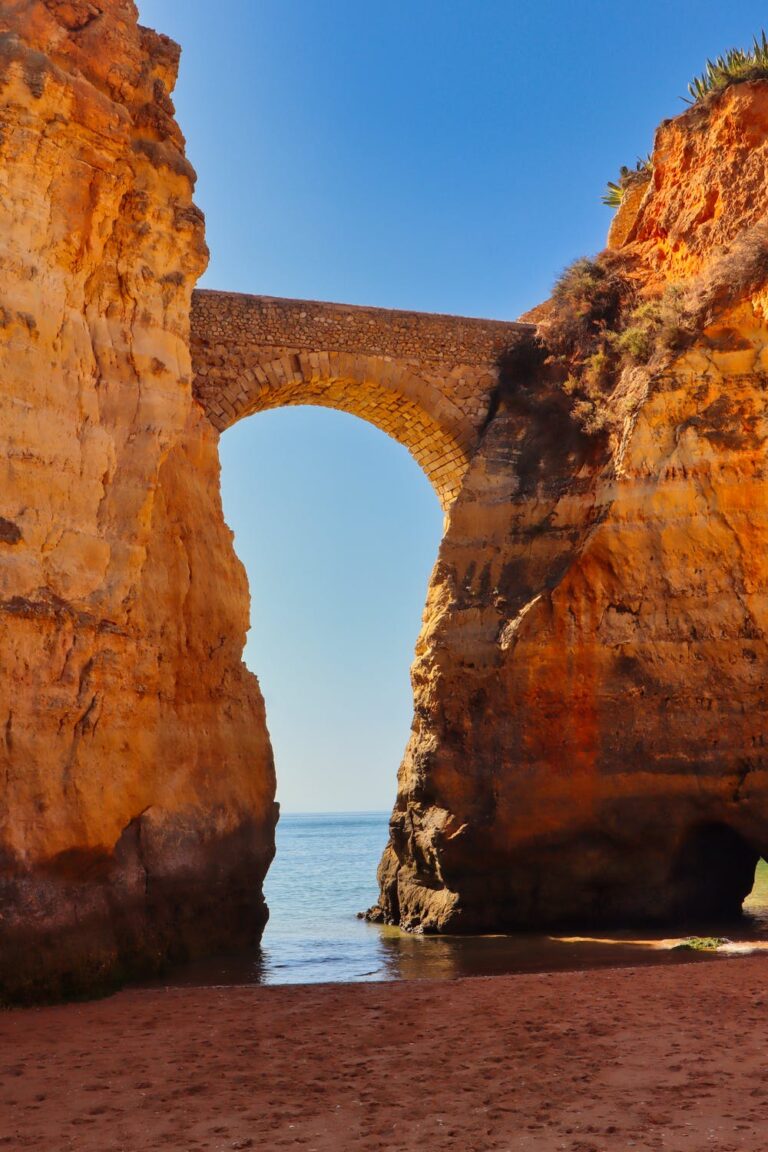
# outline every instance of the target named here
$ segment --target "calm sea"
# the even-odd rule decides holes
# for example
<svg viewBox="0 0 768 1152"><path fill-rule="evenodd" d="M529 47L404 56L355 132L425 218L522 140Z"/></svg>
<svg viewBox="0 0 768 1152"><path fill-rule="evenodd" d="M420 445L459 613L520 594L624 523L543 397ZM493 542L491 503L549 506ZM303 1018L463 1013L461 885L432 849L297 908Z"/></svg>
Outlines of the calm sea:
<svg viewBox="0 0 768 1152"><path fill-rule="evenodd" d="M277 827L277 853L264 887L271 915L260 949L250 953L199 962L167 975L164 984L302 983L413 979L435 979L529 971L541 971L691 960L691 953L657 947L661 934L621 932L575 939L536 933L474 937L423 937L365 923L355 915L376 902L376 867L387 838L388 813L283 815ZM768 946L768 867L761 862L755 890L747 905L750 915L743 923L723 930L713 926L696 927L697 933L725 935L748 948L756 943Z"/></svg>

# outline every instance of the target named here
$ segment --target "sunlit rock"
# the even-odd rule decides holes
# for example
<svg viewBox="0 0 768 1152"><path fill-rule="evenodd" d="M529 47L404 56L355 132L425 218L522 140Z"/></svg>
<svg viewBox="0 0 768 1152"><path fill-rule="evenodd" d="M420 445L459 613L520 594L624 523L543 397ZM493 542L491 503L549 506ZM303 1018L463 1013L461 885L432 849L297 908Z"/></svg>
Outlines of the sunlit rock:
<svg viewBox="0 0 768 1152"><path fill-rule="evenodd" d="M764 223L767 201L768 82L737 85L659 128L650 183L626 203L612 246L641 301L672 285L686 308L685 350L667 357L661 370L629 368L597 402L586 429L563 387L553 382L546 366L501 390L499 407L474 455L441 545L414 665L415 721L400 778L389 843L380 867L381 914L405 927L438 931L471 931L556 923L642 920L690 914L734 915L751 887L757 857L768 853L768 724L765 677L768 655L768 406L766 402L768 245ZM545 343L552 304L536 311Z"/></svg>
<svg viewBox="0 0 768 1152"><path fill-rule="evenodd" d="M73 3L27 0L0 9L0 402L4 476L0 491L0 982L8 992L64 991L151 966L171 955L256 939L267 916L260 885L273 852L273 768L259 687L240 661L249 614L247 584L221 513L216 434L191 394L189 315L191 290L207 259L201 215L192 202L193 177L170 101L180 51L170 40L140 27L131 0Z"/></svg>

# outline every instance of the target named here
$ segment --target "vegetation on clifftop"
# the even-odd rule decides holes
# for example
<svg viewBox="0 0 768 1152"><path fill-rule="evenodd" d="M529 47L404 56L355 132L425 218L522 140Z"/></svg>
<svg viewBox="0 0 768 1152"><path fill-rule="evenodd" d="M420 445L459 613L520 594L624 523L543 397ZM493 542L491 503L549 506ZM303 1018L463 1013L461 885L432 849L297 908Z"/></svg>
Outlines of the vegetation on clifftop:
<svg viewBox="0 0 768 1152"><path fill-rule="evenodd" d="M701 272L683 285L672 282L652 296L642 291L626 254L605 250L593 258L580 258L566 268L555 284L541 335L546 363L572 402L574 415L590 435L608 430L613 419L608 397L615 392L626 372L643 373L648 380L680 353L723 311L768 284L768 225L761 222L741 234L729 247L718 251Z"/></svg>
<svg viewBox="0 0 768 1152"><path fill-rule="evenodd" d="M747 49L731 48L713 60L707 59L704 71L699 75L694 77L688 85L689 98L682 98L690 105L699 104L715 93L719 93L732 85L751 81L768 79L768 37L762 29L760 35L753 38L752 48ZM622 165L617 181L608 181L602 200L604 204L614 209L621 206L626 192L636 181L648 179L653 170L652 155L638 158L634 167Z"/></svg>
<svg viewBox="0 0 768 1152"><path fill-rule="evenodd" d="M747 50L732 48L714 60L707 60L704 72L692 80L688 86L690 98L686 103L695 104L701 102L713 93L722 91L730 85L755 80L768 79L768 39L763 29L759 39L754 37L752 48Z"/></svg>
<svg viewBox="0 0 768 1152"><path fill-rule="evenodd" d="M648 228L653 229L655 197L661 196L662 209L668 200L679 217L681 194L674 192L675 175L668 176L669 156L655 183L648 184L655 167L651 153L636 162L634 168L622 166L618 179L609 183L602 202L614 208L622 206L628 193L640 213L633 224L624 220L620 239L614 234L612 247L592 258L580 258L565 269L554 286L550 300L530 315L539 322L538 349L547 378L569 397L572 414L588 434L616 434L626 423L631 397L639 397L721 314L768 287L768 225L731 193L728 174L715 196L728 195L731 215L745 214L741 231L722 223L701 260L701 237L692 241L694 273L688 274L683 261L671 262L668 271L685 278L683 283L665 280L661 250L648 258ZM768 35L763 30L748 50L732 49L706 64L706 70L689 84L690 104L699 104L733 84L768 79ZM679 141L679 134L702 125L701 117L694 116L665 138Z"/></svg>

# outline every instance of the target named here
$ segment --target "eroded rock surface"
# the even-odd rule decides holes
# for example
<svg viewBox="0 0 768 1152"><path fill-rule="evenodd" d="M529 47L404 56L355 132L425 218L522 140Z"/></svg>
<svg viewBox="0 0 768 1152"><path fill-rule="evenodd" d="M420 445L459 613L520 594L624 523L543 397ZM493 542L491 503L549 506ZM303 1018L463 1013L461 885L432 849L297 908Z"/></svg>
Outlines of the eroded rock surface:
<svg viewBox="0 0 768 1152"><path fill-rule="evenodd" d="M170 102L180 51L170 40L139 26L132 0L16 0L0 8L0 403L4 474L0 492L0 984L17 996L27 988L64 990L156 964L166 957L257 938L266 917L260 883L273 854L274 774L260 691L240 660L248 621L248 587L221 512L216 434L192 396L189 345L190 294L207 258L201 216L191 201L194 178Z"/></svg>
<svg viewBox="0 0 768 1152"><path fill-rule="evenodd" d="M687 348L655 373L627 372L606 402L612 435L585 435L563 392L534 370L505 392L474 458L451 516L433 577L414 669L415 719L380 875L382 916L410 928L453 931L735 912L750 888L757 855L768 853L767 703L768 556L768 330L765 325L765 244L768 84L741 84L659 128L652 178L642 197L632 197L611 237L641 293L682 281L698 310L700 329Z"/></svg>

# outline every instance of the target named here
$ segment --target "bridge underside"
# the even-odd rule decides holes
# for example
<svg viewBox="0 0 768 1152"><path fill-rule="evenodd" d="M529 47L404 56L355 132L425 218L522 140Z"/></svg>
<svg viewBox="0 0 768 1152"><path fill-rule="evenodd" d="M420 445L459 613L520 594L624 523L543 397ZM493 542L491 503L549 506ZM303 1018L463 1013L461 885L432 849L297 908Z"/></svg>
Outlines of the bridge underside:
<svg viewBox="0 0 768 1152"><path fill-rule="evenodd" d="M374 358L333 352L317 354L287 353L276 359L244 368L233 384L211 401L207 411L212 422L221 432L237 421L255 412L287 406L314 405L340 410L363 418L394 438L409 450L430 480L444 508L450 505L458 491L477 438L477 432L469 421L443 403L443 424L413 397L419 391L428 392L430 386L414 377L406 383L410 396L398 386L397 365L383 363Z"/></svg>

